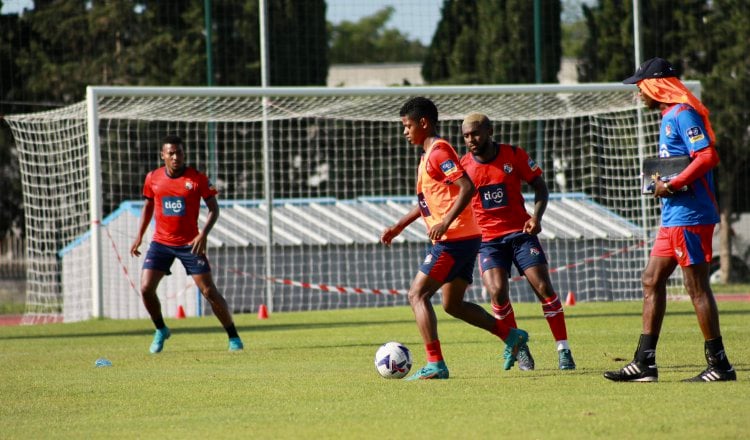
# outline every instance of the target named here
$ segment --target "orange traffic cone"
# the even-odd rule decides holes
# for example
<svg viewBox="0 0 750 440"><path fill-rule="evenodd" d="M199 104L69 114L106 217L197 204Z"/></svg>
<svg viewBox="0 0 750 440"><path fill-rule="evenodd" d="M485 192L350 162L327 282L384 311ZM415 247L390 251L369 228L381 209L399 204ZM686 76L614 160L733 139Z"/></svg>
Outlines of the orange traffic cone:
<svg viewBox="0 0 750 440"><path fill-rule="evenodd" d="M567 306L575 306L576 303L575 294L572 290L568 292L568 293L565 304Z"/></svg>
<svg viewBox="0 0 750 440"><path fill-rule="evenodd" d="M259 307L258 312L258 319L268 319L268 312L267 308L265 304L261 304Z"/></svg>
<svg viewBox="0 0 750 440"><path fill-rule="evenodd" d="M179 319L184 319L186 316L185 311L182 305L179 305L177 309L176 318Z"/></svg>

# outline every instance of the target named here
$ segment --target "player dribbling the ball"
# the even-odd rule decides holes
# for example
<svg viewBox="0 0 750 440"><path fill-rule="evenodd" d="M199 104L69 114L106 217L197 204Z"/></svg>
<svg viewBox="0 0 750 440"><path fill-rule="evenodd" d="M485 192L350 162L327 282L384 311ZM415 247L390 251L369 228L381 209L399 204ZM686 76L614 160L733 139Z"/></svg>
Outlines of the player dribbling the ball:
<svg viewBox="0 0 750 440"><path fill-rule="evenodd" d="M394 238L421 215L426 224L428 236L433 244L413 280L408 293L408 298L424 343L428 361L426 365L407 379L448 379L449 372L443 356L437 329L437 320L431 301L438 289L442 289L442 306L447 313L468 323L494 334L504 341L506 351L510 354L505 360L505 370L515 362L518 349L529 339L525 331L513 328L495 318L479 305L464 300L466 289L473 280L474 261L481 242L481 232L475 220L470 203L475 187L461 166L453 146L437 135L438 111L434 103L427 98L417 97L407 101L400 109L401 120L404 128L403 133L410 143L420 147L423 152L418 168L417 179L417 206L381 234L381 242L389 247Z"/></svg>

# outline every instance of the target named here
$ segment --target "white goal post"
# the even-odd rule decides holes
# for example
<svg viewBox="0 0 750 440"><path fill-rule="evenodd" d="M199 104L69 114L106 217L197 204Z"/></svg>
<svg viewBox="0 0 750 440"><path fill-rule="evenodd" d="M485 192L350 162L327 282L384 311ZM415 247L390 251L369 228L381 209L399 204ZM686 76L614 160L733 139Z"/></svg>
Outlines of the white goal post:
<svg viewBox="0 0 750 440"><path fill-rule="evenodd" d="M440 112L440 133L465 154L459 124L468 112L479 111L491 116L496 141L520 145L540 164L552 195L540 235L550 262L554 286L561 296L572 290L581 301L640 299L640 273L645 264L650 237L658 224L658 205L639 191L640 168L643 158L656 155L659 114L642 111L633 86L600 83L594 84L378 88L88 87L86 101L53 111L7 116L21 162L27 241L27 322L55 320L75 321L94 317L146 318L138 293L141 259L131 258L128 250L137 230L145 173L160 166L161 139L169 133L183 136L188 164L206 172L219 189L221 216L210 236L209 258L217 285L235 313L255 312L262 303L277 311L406 305L405 292L428 244L421 221L407 229L391 249L378 245L379 232L416 203L413 194L418 151L404 140L398 110L409 97L425 96L434 100ZM167 317L182 309L189 315L205 315L198 293L177 263L158 289ZM514 301L535 301L527 284L513 273L510 295ZM477 281L467 294L473 301L487 301ZM700 83L689 81L686 85L699 94Z"/></svg>

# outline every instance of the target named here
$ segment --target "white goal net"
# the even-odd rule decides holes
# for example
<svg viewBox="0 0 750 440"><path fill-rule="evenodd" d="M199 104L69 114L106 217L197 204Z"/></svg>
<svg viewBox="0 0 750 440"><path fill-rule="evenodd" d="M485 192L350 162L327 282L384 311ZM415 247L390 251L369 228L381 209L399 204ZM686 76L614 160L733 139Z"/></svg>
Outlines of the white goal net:
<svg viewBox="0 0 750 440"><path fill-rule="evenodd" d="M277 311L290 311L408 304L405 293L428 245L422 222L416 222L388 249L378 243L380 231L413 206L418 150L404 139L398 109L411 96L427 96L436 102L440 113L440 133L465 154L459 126L465 115L476 110L490 115L497 141L519 145L540 163L552 195L540 235L549 259L554 286L562 297L572 290L579 301L640 299L640 273L645 264L651 234L658 224L658 205L640 194L640 164L644 157L656 155L659 115L641 111L632 87L616 84L570 85L389 88L382 89L267 88L89 88L87 101L53 111L7 116L21 161L28 249L27 321L56 320L75 321L93 317L146 318L138 290L142 260L129 256L129 248L137 231L143 181L147 172L162 165L159 156L162 138L169 133L183 136L188 164L206 172L219 190L221 217L210 235L209 254L215 281L235 313L252 313L263 303ZM167 317L182 309L189 315L205 314L195 286L177 262L158 289ZM510 290L514 301L535 301L529 285L514 272ZM467 297L479 302L487 302L477 278Z"/></svg>

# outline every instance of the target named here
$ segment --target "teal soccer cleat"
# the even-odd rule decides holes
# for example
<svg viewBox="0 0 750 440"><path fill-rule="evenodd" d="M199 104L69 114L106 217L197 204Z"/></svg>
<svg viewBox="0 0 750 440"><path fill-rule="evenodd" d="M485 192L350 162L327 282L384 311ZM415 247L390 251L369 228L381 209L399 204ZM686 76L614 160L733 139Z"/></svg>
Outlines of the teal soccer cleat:
<svg viewBox="0 0 750 440"><path fill-rule="evenodd" d="M526 331L519 329L511 328L510 332L505 341L505 348L503 356L504 358L504 364L503 366L504 370L509 370L514 364L517 359L517 355L520 348L528 342L529 338L528 334Z"/></svg>
<svg viewBox="0 0 750 440"><path fill-rule="evenodd" d="M559 359L559 370L576 370L576 365L573 359L571 351L568 349L563 349L558 351Z"/></svg>
<svg viewBox="0 0 750 440"><path fill-rule="evenodd" d="M150 352L154 354L161 352L163 348L165 340L169 339L171 335L170 331L166 326L162 329L157 329L155 332L153 341L150 347Z"/></svg>
<svg viewBox="0 0 750 440"><path fill-rule="evenodd" d="M228 351L233 352L240 351L244 349L244 345L239 337L235 337L233 338L229 338L229 342Z"/></svg>
<svg viewBox="0 0 750 440"><path fill-rule="evenodd" d="M449 371L444 361L441 361L435 362L429 362L426 366L422 368L416 373L409 377L405 380L416 380L439 379L449 379Z"/></svg>

